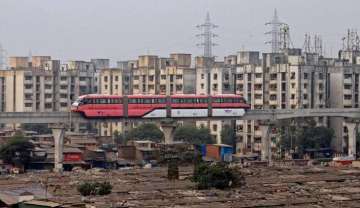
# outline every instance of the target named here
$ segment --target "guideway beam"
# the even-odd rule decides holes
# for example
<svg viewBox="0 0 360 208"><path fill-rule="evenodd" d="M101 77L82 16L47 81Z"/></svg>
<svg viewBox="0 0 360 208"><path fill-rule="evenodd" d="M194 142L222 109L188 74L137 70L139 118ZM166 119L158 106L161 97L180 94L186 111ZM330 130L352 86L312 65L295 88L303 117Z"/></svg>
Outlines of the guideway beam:
<svg viewBox="0 0 360 208"><path fill-rule="evenodd" d="M60 174L63 170L63 152L65 129L66 129L64 124L54 124L49 126L50 129L51 127L54 139L54 172L60 172Z"/></svg>

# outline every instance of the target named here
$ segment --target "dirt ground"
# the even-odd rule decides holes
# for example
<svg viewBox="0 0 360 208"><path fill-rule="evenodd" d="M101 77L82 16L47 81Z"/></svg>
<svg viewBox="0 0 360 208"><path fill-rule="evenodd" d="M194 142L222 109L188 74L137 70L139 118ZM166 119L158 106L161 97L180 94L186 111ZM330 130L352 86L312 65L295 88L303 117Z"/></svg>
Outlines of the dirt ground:
<svg viewBox="0 0 360 208"><path fill-rule="evenodd" d="M181 207L204 207L208 208L215 207L360 207L360 169L350 168L319 167L245 168L241 170L246 176L246 186L223 191L214 189L208 190L196 190L193 183L188 179L192 173L192 167L180 167L180 180L174 181L168 181L166 168L101 171L95 169L86 171L80 170L61 174L51 173L30 173L14 176L0 176L0 190L25 186L39 183L48 188L52 201L57 201L69 207L84 207L84 203L89 207ZM114 188L110 195L84 198L80 196L76 189L76 185L83 181L110 181Z"/></svg>

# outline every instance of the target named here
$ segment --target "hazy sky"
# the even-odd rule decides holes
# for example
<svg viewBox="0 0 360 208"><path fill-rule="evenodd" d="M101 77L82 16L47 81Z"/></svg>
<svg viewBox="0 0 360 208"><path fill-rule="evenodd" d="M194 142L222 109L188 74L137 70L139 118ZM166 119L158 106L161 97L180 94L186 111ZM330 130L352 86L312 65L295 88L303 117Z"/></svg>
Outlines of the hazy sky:
<svg viewBox="0 0 360 208"><path fill-rule="evenodd" d="M0 42L10 55L27 56L31 50L33 55L50 55L56 58L66 60L72 59L109 58L113 61L133 59L142 54L153 54L165 56L173 52L182 52L200 55L203 51L195 46L198 41L195 35L198 31L195 26L203 22L207 11L209 11L213 22L220 27L215 31L219 36L216 41L219 45L213 51L221 60L224 55L233 54L241 49L269 51L269 47L263 43L268 39L263 33L270 29L263 24L272 18L274 8L277 8L280 20L289 24L293 43L297 47L302 47L305 33L322 34L327 52L335 54L341 45L341 39L346 32L347 28L360 28L360 0L354 0L0 0Z"/></svg>

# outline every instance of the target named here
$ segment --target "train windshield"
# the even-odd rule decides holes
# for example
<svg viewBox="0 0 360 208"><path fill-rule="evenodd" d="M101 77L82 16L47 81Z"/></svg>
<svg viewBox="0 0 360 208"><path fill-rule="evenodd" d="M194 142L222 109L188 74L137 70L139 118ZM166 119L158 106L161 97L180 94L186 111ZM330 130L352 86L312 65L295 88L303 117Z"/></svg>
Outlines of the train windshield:
<svg viewBox="0 0 360 208"><path fill-rule="evenodd" d="M83 99L81 98L79 98L73 102L72 106L76 106L75 107L82 105L80 104L83 104Z"/></svg>

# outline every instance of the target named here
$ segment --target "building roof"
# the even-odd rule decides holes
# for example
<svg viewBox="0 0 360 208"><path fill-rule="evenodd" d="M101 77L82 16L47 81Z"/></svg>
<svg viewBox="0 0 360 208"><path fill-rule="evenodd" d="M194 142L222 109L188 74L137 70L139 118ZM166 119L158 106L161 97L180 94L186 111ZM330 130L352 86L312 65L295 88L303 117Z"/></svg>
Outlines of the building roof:
<svg viewBox="0 0 360 208"><path fill-rule="evenodd" d="M0 201L1 201L8 205L11 205L19 203L20 201L21 196L32 196L35 198L39 199L43 199L47 197L51 197L51 195L47 193L46 192L39 184L30 184L25 187L15 187L6 189L4 188L0 190Z"/></svg>
<svg viewBox="0 0 360 208"><path fill-rule="evenodd" d="M97 143L96 139L90 138L71 138L70 141L72 144L97 144Z"/></svg>

